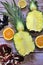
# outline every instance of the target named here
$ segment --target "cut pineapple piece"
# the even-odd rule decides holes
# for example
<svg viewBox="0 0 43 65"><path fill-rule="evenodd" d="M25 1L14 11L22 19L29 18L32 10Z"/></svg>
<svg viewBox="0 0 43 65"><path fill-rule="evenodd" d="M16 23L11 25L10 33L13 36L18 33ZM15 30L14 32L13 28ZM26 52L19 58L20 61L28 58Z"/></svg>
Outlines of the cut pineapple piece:
<svg viewBox="0 0 43 65"><path fill-rule="evenodd" d="M32 38L28 32L21 31L17 33L14 35L14 40L17 51L18 49L19 54L23 55L24 56L30 53L31 52L33 52L35 48L34 42L33 42Z"/></svg>
<svg viewBox="0 0 43 65"><path fill-rule="evenodd" d="M27 28L31 31L33 30L34 31L38 31L39 33L42 29L43 25L43 17L42 19L43 15L42 17L42 12L35 10L29 13L28 14L26 20L26 24Z"/></svg>

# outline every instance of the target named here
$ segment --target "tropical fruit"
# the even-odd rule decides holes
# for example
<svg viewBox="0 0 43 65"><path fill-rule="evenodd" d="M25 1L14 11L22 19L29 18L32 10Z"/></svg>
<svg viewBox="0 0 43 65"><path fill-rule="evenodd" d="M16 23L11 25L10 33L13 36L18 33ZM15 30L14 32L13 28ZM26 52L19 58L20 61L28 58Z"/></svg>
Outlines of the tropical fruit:
<svg viewBox="0 0 43 65"><path fill-rule="evenodd" d="M4 39L9 40L13 39L14 33L13 28L12 30L9 26L8 28L5 28L3 32L3 35Z"/></svg>
<svg viewBox="0 0 43 65"><path fill-rule="evenodd" d="M31 11L27 14L26 21L26 26L29 31L41 32L40 31L42 30L43 26L43 17L42 12L38 11L36 7L34 6L33 8L33 5L30 5L30 10L33 10ZM33 4L35 2L31 0Z"/></svg>
<svg viewBox="0 0 43 65"><path fill-rule="evenodd" d="M26 0L19 0L18 2L18 6L21 8L23 8L27 6L27 4Z"/></svg>
<svg viewBox="0 0 43 65"><path fill-rule="evenodd" d="M14 35L14 43L17 50L19 54L24 56L30 53L31 52L33 52L35 48L34 42L33 42L32 38L29 33L24 31L21 31L17 33Z"/></svg>
<svg viewBox="0 0 43 65"><path fill-rule="evenodd" d="M22 13L20 8L17 6L16 5L14 0L13 4L14 2L13 6L12 3L10 6L10 3L6 2L1 2L2 4L5 8L7 12L8 13L4 12L2 13L6 15L9 16L10 20L10 21L13 25L16 30L19 31L24 30L24 25L25 27L24 22L24 18L22 17ZM22 0L20 0L20 1L21 1Z"/></svg>
<svg viewBox="0 0 43 65"><path fill-rule="evenodd" d="M43 35L40 35L36 37L35 42L37 47L42 48L43 48Z"/></svg>
<svg viewBox="0 0 43 65"><path fill-rule="evenodd" d="M42 12L35 10L33 11L28 13L26 20L26 24L27 28L31 31L34 30L32 31L36 31L40 32L42 30L43 26L43 21Z"/></svg>

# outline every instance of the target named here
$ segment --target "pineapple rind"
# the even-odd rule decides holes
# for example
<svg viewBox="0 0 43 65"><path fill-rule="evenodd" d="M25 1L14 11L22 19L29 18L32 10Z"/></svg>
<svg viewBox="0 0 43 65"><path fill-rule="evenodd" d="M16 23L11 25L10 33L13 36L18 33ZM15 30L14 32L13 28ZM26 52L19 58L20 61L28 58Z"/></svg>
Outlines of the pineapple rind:
<svg viewBox="0 0 43 65"><path fill-rule="evenodd" d="M19 54L23 55L24 56L30 53L31 52L33 52L35 48L34 42L33 42L32 38L28 32L21 31L17 33L14 35L14 40L17 51L18 49Z"/></svg>
<svg viewBox="0 0 43 65"><path fill-rule="evenodd" d="M31 31L34 30L32 31L36 31L40 32L42 30L43 26L43 17L42 12L35 10L33 11L28 13L26 20L26 24L27 28Z"/></svg>

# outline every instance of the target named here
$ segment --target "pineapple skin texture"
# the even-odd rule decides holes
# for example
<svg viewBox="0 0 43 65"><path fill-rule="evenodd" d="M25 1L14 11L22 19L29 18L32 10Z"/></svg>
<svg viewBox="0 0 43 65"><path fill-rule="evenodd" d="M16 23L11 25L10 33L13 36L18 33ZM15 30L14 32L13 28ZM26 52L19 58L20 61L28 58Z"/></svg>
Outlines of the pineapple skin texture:
<svg viewBox="0 0 43 65"><path fill-rule="evenodd" d="M24 31L21 31L17 33L14 35L14 43L19 54L23 56L30 54L29 53L34 51L35 50L35 46L33 41L32 38L29 33Z"/></svg>
<svg viewBox="0 0 43 65"><path fill-rule="evenodd" d="M36 31L40 32L42 30L43 26L43 17L42 12L35 10L33 11L28 13L27 17L26 18L26 23L27 29L29 29L31 31Z"/></svg>

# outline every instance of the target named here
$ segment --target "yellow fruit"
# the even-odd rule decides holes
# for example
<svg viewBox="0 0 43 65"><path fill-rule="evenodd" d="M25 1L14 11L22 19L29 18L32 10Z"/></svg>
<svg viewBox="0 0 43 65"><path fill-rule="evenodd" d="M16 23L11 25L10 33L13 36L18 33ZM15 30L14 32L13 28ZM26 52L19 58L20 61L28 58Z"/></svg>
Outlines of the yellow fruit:
<svg viewBox="0 0 43 65"><path fill-rule="evenodd" d="M20 8L23 8L27 6L27 2L24 0L19 0L18 5Z"/></svg>
<svg viewBox="0 0 43 65"><path fill-rule="evenodd" d="M43 35L39 35L41 36L37 36L35 40L36 46L40 48L43 48Z"/></svg>
<svg viewBox="0 0 43 65"><path fill-rule="evenodd" d="M9 40L11 40L13 38L14 34L13 28L12 30L9 26L8 28L5 28L3 32L3 35L4 39Z"/></svg>
<svg viewBox="0 0 43 65"><path fill-rule="evenodd" d="M29 33L24 31L21 31L17 33L14 35L14 43L18 52L19 52L19 54L24 56L30 53L31 52L33 52L35 48L34 42L33 42L32 38Z"/></svg>
<svg viewBox="0 0 43 65"><path fill-rule="evenodd" d="M34 11L28 13L26 20L26 25L28 30L29 29L31 31L36 31L40 32L42 30L43 26L43 17L42 12L36 10L32 10Z"/></svg>

